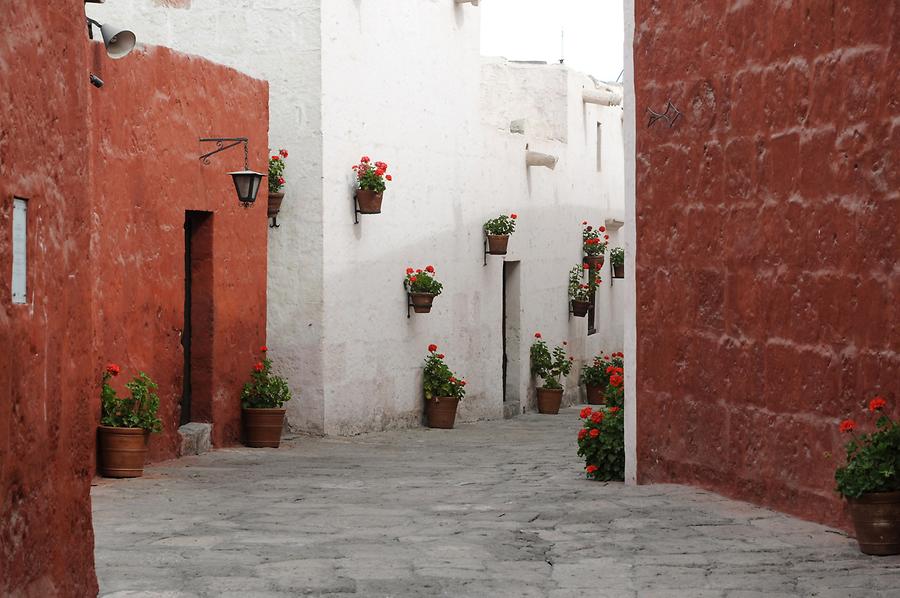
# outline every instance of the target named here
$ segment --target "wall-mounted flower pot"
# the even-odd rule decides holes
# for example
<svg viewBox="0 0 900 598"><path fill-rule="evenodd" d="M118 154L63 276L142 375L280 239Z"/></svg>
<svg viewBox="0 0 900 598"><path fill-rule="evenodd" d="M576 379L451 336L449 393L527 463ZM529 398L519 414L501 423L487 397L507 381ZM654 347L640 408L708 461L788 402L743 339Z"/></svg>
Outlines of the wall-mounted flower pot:
<svg viewBox="0 0 900 598"><path fill-rule="evenodd" d="M900 554L900 491L888 492L867 493L856 499L848 499L851 515L860 549L864 554L883 556Z"/></svg>
<svg viewBox="0 0 900 598"><path fill-rule="evenodd" d="M459 399L454 397L437 397L426 401L426 414L429 428L451 429L454 428Z"/></svg>
<svg viewBox="0 0 900 598"><path fill-rule="evenodd" d="M556 415L559 411L563 394L563 389L551 389L540 387L537 391L538 409L540 414L551 414Z"/></svg>
<svg viewBox="0 0 900 598"><path fill-rule="evenodd" d="M605 261L605 255L600 255L598 256L586 256L583 258L583 262L589 265L591 269L595 270L599 270L604 265Z"/></svg>
<svg viewBox="0 0 900 598"><path fill-rule="evenodd" d="M285 194L284 192L268 192L268 203L267 214L269 218L277 216L280 210Z"/></svg>
<svg viewBox="0 0 900 598"><path fill-rule="evenodd" d="M244 444L249 447L260 448L266 447L271 448L279 448L286 409L264 408L242 408L242 422L244 434Z"/></svg>
<svg viewBox="0 0 900 598"><path fill-rule="evenodd" d="M624 278L624 264L613 264L612 267L613 278L621 279Z"/></svg>
<svg viewBox="0 0 900 598"><path fill-rule="evenodd" d="M604 388L600 386L586 385L586 393L587 403L590 405L602 405L605 403L603 394Z"/></svg>
<svg viewBox="0 0 900 598"><path fill-rule="evenodd" d="M487 234L488 244L488 253L491 255L506 255L508 250L509 235L493 235Z"/></svg>
<svg viewBox="0 0 900 598"><path fill-rule="evenodd" d="M415 313L422 314L430 313L435 295L430 293L420 293L412 292L414 293L409 293L410 299Z"/></svg>
<svg viewBox="0 0 900 598"><path fill-rule="evenodd" d="M571 299L572 315L576 317L584 317L587 315L591 305L589 301L582 301Z"/></svg>
<svg viewBox="0 0 900 598"><path fill-rule="evenodd" d="M147 452L147 442L149 434L140 428L120 428L104 426L99 426L98 443L98 448L100 456L100 471L103 476L114 478L133 478L142 476Z"/></svg>
<svg viewBox="0 0 900 598"><path fill-rule="evenodd" d="M383 193L377 193L371 190L363 189L358 189L356 192L356 197L358 205L358 212L364 214L377 214L381 213Z"/></svg>

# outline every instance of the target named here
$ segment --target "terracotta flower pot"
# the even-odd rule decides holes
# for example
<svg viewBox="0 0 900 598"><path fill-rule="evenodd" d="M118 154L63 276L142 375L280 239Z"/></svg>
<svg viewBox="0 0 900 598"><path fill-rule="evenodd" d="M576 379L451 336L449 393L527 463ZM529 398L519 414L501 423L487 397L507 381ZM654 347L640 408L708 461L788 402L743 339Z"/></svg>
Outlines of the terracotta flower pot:
<svg viewBox="0 0 900 598"><path fill-rule="evenodd" d="M589 405L602 405L605 403L603 390L605 389L602 386L586 385L586 389L587 401Z"/></svg>
<svg viewBox="0 0 900 598"><path fill-rule="evenodd" d="M585 317L589 311L590 305L590 301L581 301L572 299L571 303L573 315L576 317Z"/></svg>
<svg viewBox="0 0 900 598"><path fill-rule="evenodd" d="M900 554L900 491L863 494L859 499L848 499L851 515L860 549L864 554L883 556Z"/></svg>
<svg viewBox="0 0 900 598"><path fill-rule="evenodd" d="M243 408L242 422L244 433L244 444L249 447L260 448L264 447L275 448L279 447L286 409L264 408Z"/></svg>
<svg viewBox="0 0 900 598"><path fill-rule="evenodd" d="M133 478L142 476L147 452L147 441L149 434L140 428L120 428L104 426L99 426L98 447L100 458L100 471L103 476L114 478Z"/></svg>
<svg viewBox="0 0 900 598"><path fill-rule="evenodd" d="M589 265L592 270L599 270L604 265L605 261L605 255L600 255L598 256L586 256L583 258L583 262Z"/></svg>
<svg viewBox="0 0 900 598"><path fill-rule="evenodd" d="M550 389L541 387L537 389L538 409L540 414L551 414L556 415L559 411L563 394L563 389Z"/></svg>
<svg viewBox="0 0 900 598"><path fill-rule="evenodd" d="M488 244L488 253L491 255L506 255L508 250L509 235L493 235L487 234Z"/></svg>
<svg viewBox="0 0 900 598"><path fill-rule="evenodd" d="M435 295L430 293L416 293L414 292L409 294L413 305L414 312L422 314L426 313L430 313Z"/></svg>
<svg viewBox="0 0 900 598"><path fill-rule="evenodd" d="M365 214L377 214L381 213L383 193L377 193L371 190L363 189L358 189L356 192L356 198L359 212Z"/></svg>
<svg viewBox="0 0 900 598"><path fill-rule="evenodd" d="M269 218L276 216L280 212L280 208L285 195L285 192L268 192L268 203L267 214Z"/></svg>
<svg viewBox="0 0 900 598"><path fill-rule="evenodd" d="M437 397L426 401L426 414L429 428L451 429L454 428L459 399L452 397Z"/></svg>
<svg viewBox="0 0 900 598"><path fill-rule="evenodd" d="M612 267L613 278L616 278L620 279L624 278L624 264L613 264Z"/></svg>

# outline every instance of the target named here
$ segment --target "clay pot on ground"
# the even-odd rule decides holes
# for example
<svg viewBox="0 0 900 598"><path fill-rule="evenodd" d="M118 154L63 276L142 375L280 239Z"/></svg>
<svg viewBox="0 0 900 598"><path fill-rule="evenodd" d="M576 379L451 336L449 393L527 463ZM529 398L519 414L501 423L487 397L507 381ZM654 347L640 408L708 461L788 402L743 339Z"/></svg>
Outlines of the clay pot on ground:
<svg viewBox="0 0 900 598"><path fill-rule="evenodd" d="M147 453L147 442L149 434L140 428L120 428L104 426L98 426L98 449L100 457L100 474L106 477L117 478L133 478L142 476Z"/></svg>
<svg viewBox="0 0 900 598"><path fill-rule="evenodd" d="M381 213L383 193L378 193L374 191L365 189L358 189L356 192L356 198L359 212L365 214L377 214Z"/></svg>
<svg viewBox="0 0 900 598"><path fill-rule="evenodd" d="M586 393L587 403L590 405L603 405L605 401L603 392L604 388L600 386L586 385Z"/></svg>
<svg viewBox="0 0 900 598"><path fill-rule="evenodd" d="M540 387L537 391L538 409L540 414L551 414L556 415L559 411L563 394L563 389L551 389Z"/></svg>
<svg viewBox="0 0 900 598"><path fill-rule="evenodd" d="M249 447L258 448L279 448L286 409L264 408L242 408L242 423L244 435L244 444Z"/></svg>
<svg viewBox="0 0 900 598"><path fill-rule="evenodd" d="M452 397L436 397L430 400L426 400L426 415L429 428L450 429L454 428L459 399Z"/></svg>
<svg viewBox="0 0 900 598"><path fill-rule="evenodd" d="M508 249L509 235L491 235L487 235L488 243L488 253L491 255L506 255Z"/></svg>
<svg viewBox="0 0 900 598"><path fill-rule="evenodd" d="M415 313L423 314L430 313L435 295L430 293L418 293L414 292L409 294L413 308Z"/></svg>
<svg viewBox="0 0 900 598"><path fill-rule="evenodd" d="M583 263L588 264L592 270L599 270L604 265L605 261L605 255L600 255L598 256L585 256L583 259Z"/></svg>
<svg viewBox="0 0 900 598"><path fill-rule="evenodd" d="M590 301L581 301L572 299L571 303L572 309L572 314L576 317L585 317L589 311L590 305Z"/></svg>
<svg viewBox="0 0 900 598"><path fill-rule="evenodd" d="M612 264L612 270L613 278L621 279L624 278L624 264Z"/></svg>
<svg viewBox="0 0 900 598"><path fill-rule="evenodd" d="M860 549L864 554L883 556L900 554L900 491L889 492L867 493L856 499L848 499L851 515Z"/></svg>
<svg viewBox="0 0 900 598"><path fill-rule="evenodd" d="M269 218L277 216L280 210L285 194L284 192L268 192L268 203L267 214Z"/></svg>

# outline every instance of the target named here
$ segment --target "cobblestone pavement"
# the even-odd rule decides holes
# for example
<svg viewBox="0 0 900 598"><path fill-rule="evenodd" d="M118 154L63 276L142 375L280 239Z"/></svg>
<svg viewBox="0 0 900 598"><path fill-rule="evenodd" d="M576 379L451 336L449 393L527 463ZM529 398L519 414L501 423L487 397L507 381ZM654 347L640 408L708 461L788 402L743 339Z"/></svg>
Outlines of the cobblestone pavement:
<svg viewBox="0 0 900 598"><path fill-rule="evenodd" d="M585 481L575 450L576 409L556 417L531 415L512 420L464 425L451 432L421 429L374 434L348 439L294 439L279 449L230 449L150 467L142 480L102 481L93 491L97 566L102 595L120 597L282 597L304 595L371 597L435 596L508 597L777 598L799 596L879 598L900 598L900 559L861 556L853 541L838 532L694 489L675 485L634 487Z"/></svg>

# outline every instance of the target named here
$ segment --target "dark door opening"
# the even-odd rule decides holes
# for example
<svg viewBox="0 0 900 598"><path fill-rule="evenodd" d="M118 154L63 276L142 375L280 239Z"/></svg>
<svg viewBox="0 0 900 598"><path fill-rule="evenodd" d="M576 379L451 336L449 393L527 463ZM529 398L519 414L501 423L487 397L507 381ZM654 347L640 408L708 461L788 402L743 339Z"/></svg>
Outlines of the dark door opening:
<svg viewBox="0 0 900 598"><path fill-rule="evenodd" d="M213 273L212 212L187 211L184 224L185 270L184 322L181 342L184 356L183 387L180 421L181 425L191 422L212 422L212 365L213 311L212 288Z"/></svg>

